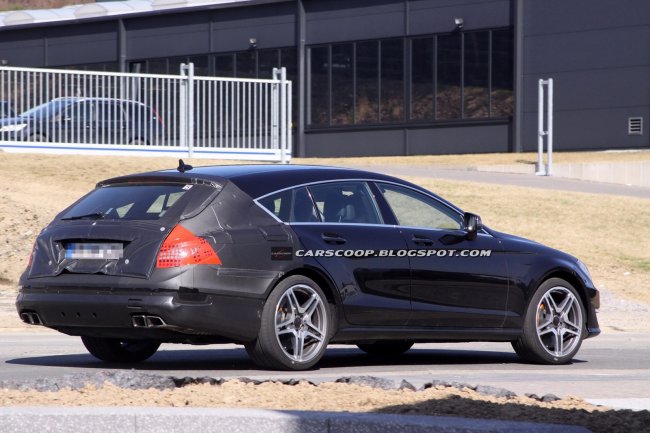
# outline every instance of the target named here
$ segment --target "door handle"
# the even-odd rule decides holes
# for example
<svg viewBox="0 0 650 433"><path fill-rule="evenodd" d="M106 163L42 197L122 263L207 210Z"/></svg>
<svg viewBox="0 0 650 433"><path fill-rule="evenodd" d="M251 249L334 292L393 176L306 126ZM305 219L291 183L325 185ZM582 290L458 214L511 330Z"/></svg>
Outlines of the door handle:
<svg viewBox="0 0 650 433"><path fill-rule="evenodd" d="M426 246L431 246L434 244L433 240L429 239L429 238L416 235L413 235L412 238L413 243L417 245Z"/></svg>
<svg viewBox="0 0 650 433"><path fill-rule="evenodd" d="M324 241L329 244L334 244L339 245L344 244L348 241L346 239L335 233L322 233L321 236Z"/></svg>

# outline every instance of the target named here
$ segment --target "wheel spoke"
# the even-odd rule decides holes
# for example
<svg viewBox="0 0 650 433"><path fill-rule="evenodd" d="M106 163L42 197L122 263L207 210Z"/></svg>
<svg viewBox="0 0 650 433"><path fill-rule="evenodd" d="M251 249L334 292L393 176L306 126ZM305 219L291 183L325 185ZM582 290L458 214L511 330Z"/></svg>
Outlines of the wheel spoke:
<svg viewBox="0 0 650 433"><path fill-rule="evenodd" d="M566 324L565 331L568 333L578 336L580 336L580 327L576 324L567 318L564 320L565 326Z"/></svg>
<svg viewBox="0 0 650 433"><path fill-rule="evenodd" d="M564 349L563 332L560 330L555 329L557 330L554 330L555 340L555 353L557 356L561 356L563 352Z"/></svg>
<svg viewBox="0 0 650 433"><path fill-rule="evenodd" d="M573 306L575 301L575 297L571 294L568 294L558 307L558 312L562 318L567 316L567 315L571 310Z"/></svg>
<svg viewBox="0 0 650 433"><path fill-rule="evenodd" d="M293 352L294 350L294 356L296 360L301 361L303 357L304 343L304 334L301 332L295 332Z"/></svg>
<svg viewBox="0 0 650 433"><path fill-rule="evenodd" d="M550 293L551 292L547 292L543 298L545 302L549 307L549 308L554 315L558 312L558 307L555 301L552 297Z"/></svg>
<svg viewBox="0 0 650 433"><path fill-rule="evenodd" d="M311 323L306 323L308 329L306 332L307 335L319 341L323 341L324 337L324 333L321 330Z"/></svg>
<svg viewBox="0 0 650 433"><path fill-rule="evenodd" d="M276 335L280 336L286 334L294 334L294 336L296 332L295 328L291 327L287 327L283 329L279 329L279 327L276 331Z"/></svg>
<svg viewBox="0 0 650 433"><path fill-rule="evenodd" d="M301 308L300 312L305 315L309 317L310 317L319 305L320 303L318 296L314 293L303 305Z"/></svg>
<svg viewBox="0 0 650 433"><path fill-rule="evenodd" d="M292 311L291 311L295 316L295 314L300 312L300 305L295 293L294 290L291 289L286 292L286 296L287 298Z"/></svg>
<svg viewBox="0 0 650 433"><path fill-rule="evenodd" d="M554 331L553 322L552 324L552 319L549 315L549 319L545 322L537 327L537 331L539 336L541 336Z"/></svg>

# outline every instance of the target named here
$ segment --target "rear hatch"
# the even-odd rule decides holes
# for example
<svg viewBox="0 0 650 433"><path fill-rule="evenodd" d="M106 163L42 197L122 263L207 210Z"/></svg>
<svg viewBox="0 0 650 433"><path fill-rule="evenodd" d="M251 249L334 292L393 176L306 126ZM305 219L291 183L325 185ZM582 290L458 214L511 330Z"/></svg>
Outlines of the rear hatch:
<svg viewBox="0 0 650 433"><path fill-rule="evenodd" d="M155 266L157 254L162 243L179 221L196 216L211 202L222 187L216 184L205 184L195 181L185 180L137 182L132 179L128 182L99 186L60 214L38 237L32 256L32 262L28 272L28 278L57 276L63 273L84 274L99 274L145 278L149 278Z"/></svg>

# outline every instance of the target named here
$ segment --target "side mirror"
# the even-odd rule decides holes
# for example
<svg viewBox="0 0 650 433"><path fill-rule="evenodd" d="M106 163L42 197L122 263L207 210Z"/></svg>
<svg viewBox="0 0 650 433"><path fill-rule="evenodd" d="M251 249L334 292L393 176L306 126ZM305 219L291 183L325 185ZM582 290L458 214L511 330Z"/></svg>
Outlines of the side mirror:
<svg viewBox="0 0 650 433"><path fill-rule="evenodd" d="M464 228L467 233L466 236L468 240L474 240L477 236L478 232L483 228L483 225L480 216L470 213L465 213L463 217L463 222Z"/></svg>

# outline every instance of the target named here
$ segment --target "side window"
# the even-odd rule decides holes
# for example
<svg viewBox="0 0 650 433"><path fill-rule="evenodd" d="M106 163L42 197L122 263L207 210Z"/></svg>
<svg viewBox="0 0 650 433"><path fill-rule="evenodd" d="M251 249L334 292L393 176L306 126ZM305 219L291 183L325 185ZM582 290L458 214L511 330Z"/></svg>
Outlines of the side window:
<svg viewBox="0 0 650 433"><path fill-rule="evenodd" d="M82 101L84 102L73 103L66 109L65 114L66 119L72 122L77 122L84 123L92 119L93 108L91 103L87 101Z"/></svg>
<svg viewBox="0 0 650 433"><path fill-rule="evenodd" d="M316 209L307 189L308 188L303 187L276 193L259 200L259 203L281 220L285 222L319 222L320 220Z"/></svg>
<svg viewBox="0 0 650 433"><path fill-rule="evenodd" d="M326 183L310 186L309 189L321 215L324 222L333 223L350 223L381 224L382 222L377 208L367 185L365 182L336 182L334 183Z"/></svg>
<svg viewBox="0 0 650 433"><path fill-rule="evenodd" d="M441 203L425 195L410 189L401 187L395 185L378 183L377 185L397 218L398 224L403 226L458 230L462 228L462 217Z"/></svg>
<svg viewBox="0 0 650 433"><path fill-rule="evenodd" d="M102 102L104 103L96 103L96 120L103 123L110 122L123 122L123 116L122 109L120 105L121 104Z"/></svg>

